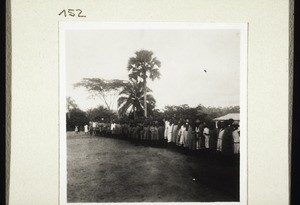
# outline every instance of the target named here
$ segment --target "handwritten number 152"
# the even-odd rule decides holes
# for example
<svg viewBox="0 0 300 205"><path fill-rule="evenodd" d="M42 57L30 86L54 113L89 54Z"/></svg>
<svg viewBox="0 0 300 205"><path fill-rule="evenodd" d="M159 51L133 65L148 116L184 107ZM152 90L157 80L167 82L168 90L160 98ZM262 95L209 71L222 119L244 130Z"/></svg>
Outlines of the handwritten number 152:
<svg viewBox="0 0 300 205"><path fill-rule="evenodd" d="M65 9L61 11L58 15L63 15L65 17L69 16L74 17L87 17L84 15L82 15L82 10L80 9L75 9L77 10L73 9Z"/></svg>

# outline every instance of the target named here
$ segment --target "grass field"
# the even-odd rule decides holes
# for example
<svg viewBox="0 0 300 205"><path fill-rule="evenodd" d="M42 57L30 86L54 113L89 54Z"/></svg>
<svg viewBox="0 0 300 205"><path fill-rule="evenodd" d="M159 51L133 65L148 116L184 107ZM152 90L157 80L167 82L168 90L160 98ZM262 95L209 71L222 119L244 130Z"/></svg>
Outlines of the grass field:
<svg viewBox="0 0 300 205"><path fill-rule="evenodd" d="M67 198L68 202L184 202L239 201L238 185L239 171L238 165L231 165L217 161L197 156L186 155L174 150L163 148L145 147L141 145L136 146L125 140L106 137L97 137L86 135L82 133L76 134L72 132L68 132L67 137Z"/></svg>

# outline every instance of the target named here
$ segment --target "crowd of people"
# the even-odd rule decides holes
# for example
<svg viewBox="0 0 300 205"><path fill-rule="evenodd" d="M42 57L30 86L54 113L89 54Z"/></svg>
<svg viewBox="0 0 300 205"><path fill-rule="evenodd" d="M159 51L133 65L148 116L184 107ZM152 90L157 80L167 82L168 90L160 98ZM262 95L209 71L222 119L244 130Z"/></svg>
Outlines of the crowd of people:
<svg viewBox="0 0 300 205"><path fill-rule="evenodd" d="M232 119L215 123L197 120L169 118L167 118L160 120L151 120L147 119L139 120L134 120L126 122L122 122L115 120L108 122L101 121L99 122L91 122L87 125L83 126L85 134L118 138L129 140L129 141L137 146L140 145L158 147L163 147L174 148L187 153L202 154L206 156L219 156L225 158L232 159L230 158L238 159L240 151L240 135L239 124ZM77 125L74 132L78 133L79 129Z"/></svg>

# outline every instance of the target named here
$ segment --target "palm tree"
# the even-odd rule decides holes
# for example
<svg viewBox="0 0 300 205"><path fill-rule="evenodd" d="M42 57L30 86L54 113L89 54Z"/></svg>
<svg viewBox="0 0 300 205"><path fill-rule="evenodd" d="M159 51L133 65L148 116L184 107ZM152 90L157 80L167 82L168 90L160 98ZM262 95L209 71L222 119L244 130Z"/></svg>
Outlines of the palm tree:
<svg viewBox="0 0 300 205"><path fill-rule="evenodd" d="M147 80L149 77L152 81L156 79L156 78L160 79L160 74L159 69L161 66L161 62L155 57L153 57L153 52L151 51L145 50L141 50L136 52L135 51L136 57L129 58L128 66L127 66L129 73L129 79L133 79L137 81L138 83L142 83L143 87L144 107L144 114L146 118L147 116Z"/></svg>
<svg viewBox="0 0 300 205"><path fill-rule="evenodd" d="M126 85L120 93L120 97L118 99L118 103L119 113L120 115L124 115L128 110L132 111L134 115L134 118L136 118L136 112L142 111L145 109L144 102L144 89L136 81L132 80ZM156 102L154 98L151 94L147 94L147 100L146 104L148 105L146 109L152 109L156 106L155 105ZM151 92L150 88L146 88L147 93Z"/></svg>

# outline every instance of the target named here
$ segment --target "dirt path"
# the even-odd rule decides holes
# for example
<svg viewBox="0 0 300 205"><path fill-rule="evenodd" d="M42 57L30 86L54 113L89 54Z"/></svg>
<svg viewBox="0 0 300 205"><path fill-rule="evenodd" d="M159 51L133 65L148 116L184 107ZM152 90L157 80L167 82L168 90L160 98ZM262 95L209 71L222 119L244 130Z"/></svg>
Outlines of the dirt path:
<svg viewBox="0 0 300 205"><path fill-rule="evenodd" d="M231 201L238 201L238 194L236 190L238 182L238 170L237 166L221 165L218 162L193 156L188 156L169 149L139 146L135 146L124 140L101 137L92 137L87 135L68 133L67 138L67 153L68 157L67 161L68 173L67 197L69 202L176 202Z"/></svg>

